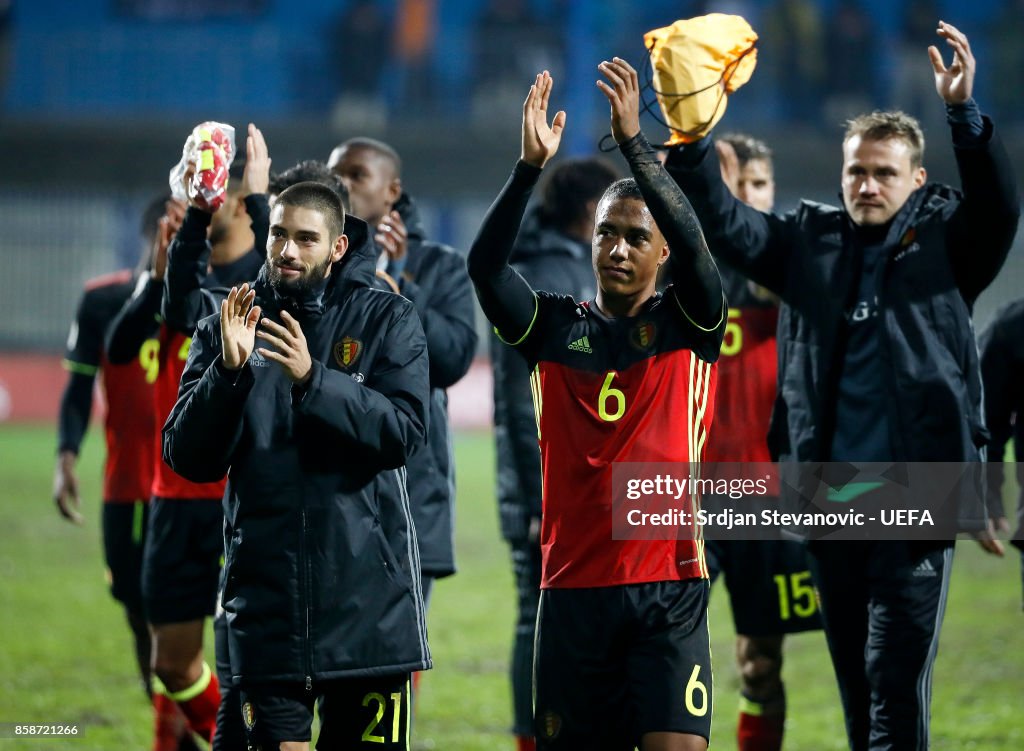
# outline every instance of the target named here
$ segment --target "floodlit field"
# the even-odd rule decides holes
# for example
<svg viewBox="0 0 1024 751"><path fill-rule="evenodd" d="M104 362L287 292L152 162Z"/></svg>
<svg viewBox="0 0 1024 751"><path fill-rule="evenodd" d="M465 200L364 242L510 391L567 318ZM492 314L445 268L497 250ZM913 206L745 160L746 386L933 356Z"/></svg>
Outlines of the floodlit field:
<svg viewBox="0 0 1024 751"><path fill-rule="evenodd" d="M79 529L60 519L49 497L55 441L51 428L0 426L0 723L78 723L80 736L51 742L0 739L0 748L80 750L148 749L152 716L136 678L129 634L118 606L107 595L103 572L97 500L101 435L93 430L80 463L86 525ZM437 585L430 613L430 634L436 668L423 678L413 747L449 751L497 751L514 748L506 730L511 713L506 669L512 633L513 587L506 549L499 537L493 491L493 447L489 434L457 435L456 446L459 476L458 545L459 574ZM935 675L932 748L1018 751L1024 747L1024 623L1017 553L1003 561L985 557L972 542L958 545L952 589ZM840 707L822 634L812 632L789 640L785 673L790 711L786 744L787 751L823 751L846 748ZM713 597L711 618L715 675L713 748L734 748L737 680L733 666L731 621L724 592Z"/></svg>

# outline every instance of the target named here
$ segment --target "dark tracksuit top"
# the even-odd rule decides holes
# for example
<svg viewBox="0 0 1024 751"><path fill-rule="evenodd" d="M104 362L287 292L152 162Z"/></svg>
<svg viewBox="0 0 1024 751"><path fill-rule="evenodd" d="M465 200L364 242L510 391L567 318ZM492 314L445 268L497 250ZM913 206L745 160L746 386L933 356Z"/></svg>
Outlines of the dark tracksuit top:
<svg viewBox="0 0 1024 751"><path fill-rule="evenodd" d="M413 305L400 296L372 288L376 250L368 240L352 248L334 267L324 290L298 301L279 296L261 275L255 286L265 316L280 322L280 311L287 308L301 324L314 363L310 382L302 389L293 386L281 368L255 351L240 371L228 373L221 364L219 314L202 319L196 332L176 404L164 428L163 459L184 476L198 482L229 473L224 509L228 531L223 592L232 673L236 680L305 681L401 673L430 668L420 580L420 566L404 473L409 449L422 439L427 418L429 381L425 338Z"/></svg>

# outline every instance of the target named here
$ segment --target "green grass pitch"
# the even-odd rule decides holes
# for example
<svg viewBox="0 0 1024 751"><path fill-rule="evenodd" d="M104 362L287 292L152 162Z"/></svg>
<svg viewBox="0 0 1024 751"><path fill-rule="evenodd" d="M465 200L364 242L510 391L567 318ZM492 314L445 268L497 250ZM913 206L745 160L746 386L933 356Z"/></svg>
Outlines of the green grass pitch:
<svg viewBox="0 0 1024 751"><path fill-rule="evenodd" d="M120 610L107 594L103 572L97 497L100 476L101 434L93 429L80 463L86 525L79 529L59 518L50 497L55 440L52 428L5 426L0 427L0 722L79 723L81 736L52 741L0 739L0 748L81 750L146 749L150 743L151 714L136 678L128 630ZM489 433L460 433L456 438L458 470L458 575L437 584L430 612L430 638L436 666L422 681L413 748L449 751L497 751L514 748L506 729L511 719L506 667L512 634L513 588L507 550L498 535L493 486L493 445ZM934 677L933 748L1018 751L1024 747L1024 619L1021 610L1020 574L1015 551L1003 561L984 556L973 542L959 543L951 594ZM822 634L812 633L793 637L787 642L785 676L790 704L785 748L789 751L823 751L845 749L841 711ZM733 664L733 634L726 596L720 591L713 598L710 618L715 672L713 748L734 748L738 682Z"/></svg>

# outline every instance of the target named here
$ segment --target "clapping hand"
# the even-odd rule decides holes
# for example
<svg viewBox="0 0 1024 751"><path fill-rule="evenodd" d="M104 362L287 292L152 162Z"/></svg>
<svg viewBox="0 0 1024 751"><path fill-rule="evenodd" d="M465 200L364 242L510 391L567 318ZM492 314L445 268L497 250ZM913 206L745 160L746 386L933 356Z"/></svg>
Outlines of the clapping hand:
<svg viewBox="0 0 1024 751"><path fill-rule="evenodd" d="M598 65L599 71L607 78L609 83L598 80L597 85L605 95L611 106L611 124L612 134L617 144L624 143L640 132L639 117L639 84L636 70L624 60L616 56L611 61L604 61Z"/></svg>
<svg viewBox="0 0 1024 751"><path fill-rule="evenodd" d="M561 110L557 112L549 126L547 119L548 105L554 79L545 71L537 76L524 103L523 114L521 160L541 169L557 152L566 120L566 113Z"/></svg>
<svg viewBox="0 0 1024 751"><path fill-rule="evenodd" d="M232 287L227 297L221 304L221 324L222 356L224 367L230 370L240 370L252 353L255 343L255 331L262 309L258 306L253 306L255 291L250 289L247 282L240 287Z"/></svg>

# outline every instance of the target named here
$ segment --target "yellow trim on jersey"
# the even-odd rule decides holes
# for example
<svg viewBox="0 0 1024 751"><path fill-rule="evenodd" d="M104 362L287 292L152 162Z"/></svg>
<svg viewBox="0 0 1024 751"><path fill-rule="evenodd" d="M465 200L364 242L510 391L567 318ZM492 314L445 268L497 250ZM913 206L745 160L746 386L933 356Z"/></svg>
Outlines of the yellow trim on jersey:
<svg viewBox="0 0 1024 751"><path fill-rule="evenodd" d="M719 322L710 328L706 328L696 323L688 314L680 302L674 288L670 294L675 301L679 309L689 322L695 327L702 331L709 332L713 331L720 327L727 314L728 306L723 289L721 315Z"/></svg>
<svg viewBox="0 0 1024 751"><path fill-rule="evenodd" d="M94 376L99 371L99 367L76 362L68 359L63 359L62 362L64 369L70 372L83 375Z"/></svg>
<svg viewBox="0 0 1024 751"><path fill-rule="evenodd" d="M761 716L763 713L763 706L762 704L749 699L741 693L739 703L739 712L742 714L746 714L752 716Z"/></svg>
<svg viewBox="0 0 1024 751"><path fill-rule="evenodd" d="M530 382L538 439L541 440L541 429L540 425L542 410L542 394L539 370L539 364L530 372Z"/></svg>
<svg viewBox="0 0 1024 751"><path fill-rule="evenodd" d="M519 339L514 342L510 342L503 338L497 327L493 328L495 334L502 342L511 346L517 346L523 342L531 332L537 317L539 309L539 301L535 292L533 295L535 306L532 318L526 330Z"/></svg>

